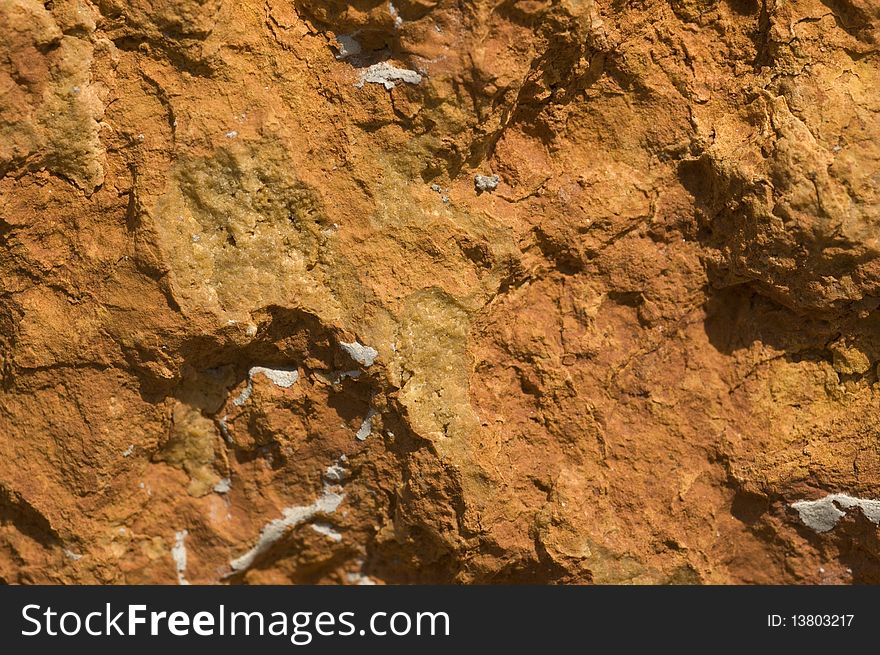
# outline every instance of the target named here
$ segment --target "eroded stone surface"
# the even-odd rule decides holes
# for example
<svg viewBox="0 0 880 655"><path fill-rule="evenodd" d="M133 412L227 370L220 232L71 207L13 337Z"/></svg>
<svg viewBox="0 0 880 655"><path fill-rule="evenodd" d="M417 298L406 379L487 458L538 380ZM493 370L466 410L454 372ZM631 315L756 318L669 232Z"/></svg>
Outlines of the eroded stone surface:
<svg viewBox="0 0 880 655"><path fill-rule="evenodd" d="M877 364L880 359L878 10L869 2L849 0L452 1L292 0L288 1L9 0L0 7L0 575L3 582L123 583L456 582L880 582L875 524L857 507L820 533L807 528L793 503L845 490L851 499L880 498ZM504 181L490 193L475 193L475 176L491 173Z"/></svg>

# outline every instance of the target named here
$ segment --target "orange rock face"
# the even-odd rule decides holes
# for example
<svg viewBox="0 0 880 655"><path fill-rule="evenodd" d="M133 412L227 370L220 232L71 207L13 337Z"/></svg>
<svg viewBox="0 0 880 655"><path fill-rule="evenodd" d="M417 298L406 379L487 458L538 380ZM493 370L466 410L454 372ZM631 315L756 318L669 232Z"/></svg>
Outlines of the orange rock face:
<svg viewBox="0 0 880 655"><path fill-rule="evenodd" d="M880 241L880 5L870 0L394 0L50 0L2 0L0 15L0 580L15 583L586 583L880 583L880 402Z"/></svg>

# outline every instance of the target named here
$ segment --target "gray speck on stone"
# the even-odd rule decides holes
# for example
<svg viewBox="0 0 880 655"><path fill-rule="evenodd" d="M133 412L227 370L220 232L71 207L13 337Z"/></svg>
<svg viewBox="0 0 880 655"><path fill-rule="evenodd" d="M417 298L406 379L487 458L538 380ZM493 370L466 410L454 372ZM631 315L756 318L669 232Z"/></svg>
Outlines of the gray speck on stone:
<svg viewBox="0 0 880 655"><path fill-rule="evenodd" d="M372 366L379 354L377 350L373 348L355 341L350 343L340 342L340 346L347 352L352 359L367 368Z"/></svg>
<svg viewBox="0 0 880 655"><path fill-rule="evenodd" d="M187 565L187 553L185 544L185 540L189 532L184 529L175 533L175 543L171 552L175 564L179 585L190 585L185 576Z"/></svg>
<svg viewBox="0 0 880 655"><path fill-rule="evenodd" d="M244 405L253 393L253 385L252 380L248 379L247 385L240 393L237 397L233 399L233 404L240 407Z"/></svg>
<svg viewBox="0 0 880 655"><path fill-rule="evenodd" d="M478 193L495 191L500 181L499 175L491 175L487 176L478 174L474 176L474 185Z"/></svg>
<svg viewBox="0 0 880 655"><path fill-rule="evenodd" d="M248 381L244 390L233 400L233 404L237 406L243 406L253 393L253 380L256 374L260 374L266 377L275 385L282 388L289 388L295 384L299 377L298 369L294 368L278 368L274 369L261 366L253 366L248 373Z"/></svg>
<svg viewBox="0 0 880 655"><path fill-rule="evenodd" d="M281 518L271 521L263 527L256 544L246 553L230 562L230 567L233 572L246 570L264 553L283 537L288 530L310 520L317 515L333 513L339 506L344 498L344 494L336 487L325 486L323 494L308 506L293 506L283 509Z"/></svg>
<svg viewBox="0 0 880 655"><path fill-rule="evenodd" d="M345 574L348 582L355 585L369 585L371 586L376 584L374 580L368 576L364 575L362 571L355 572L349 572ZM359 564L362 566L362 562Z"/></svg>
<svg viewBox="0 0 880 655"><path fill-rule="evenodd" d="M325 536L332 541L337 542L341 542L342 536L331 524L324 522L315 522L310 525L314 531Z"/></svg>
<svg viewBox="0 0 880 655"><path fill-rule="evenodd" d="M404 22L393 2L389 1L388 4L388 9L390 14L394 21L395 28L399 28Z"/></svg>
<svg viewBox="0 0 880 655"><path fill-rule="evenodd" d="M227 423L228 415L225 415L218 420L219 429L222 436L228 443L233 444L234 442Z"/></svg>
<svg viewBox="0 0 880 655"><path fill-rule="evenodd" d="M400 81L411 84L419 84L422 79L422 75L415 71L411 70L398 68L386 62L382 62L372 65L361 72L359 79L355 86L360 89L367 83L383 84L386 89L393 89L396 85L396 81Z"/></svg>
<svg viewBox="0 0 880 655"><path fill-rule="evenodd" d="M336 59L344 59L350 56L361 54L362 49L360 44L354 37L354 35L336 35L336 40L339 45L339 52Z"/></svg>
<svg viewBox="0 0 880 655"><path fill-rule="evenodd" d="M63 554L69 559L76 561L82 559L83 555L74 552L66 548L63 548Z"/></svg>
<svg viewBox="0 0 880 655"><path fill-rule="evenodd" d="M374 409L370 408L356 434L356 439L360 441L365 441L372 433L372 420L376 413Z"/></svg>
<svg viewBox="0 0 880 655"><path fill-rule="evenodd" d="M336 484L339 484L343 482L347 475L345 465L348 461L347 457L343 454L335 463L327 467L324 474L325 481Z"/></svg>
<svg viewBox="0 0 880 655"><path fill-rule="evenodd" d="M251 380L257 374L261 374L265 376L277 386L284 388L289 388L298 380L299 374L297 368L279 368L275 369L259 366L254 366L249 371L249 376Z"/></svg>
<svg viewBox="0 0 880 655"><path fill-rule="evenodd" d="M802 522L817 533L823 533L832 530L845 515L847 510L858 506L866 518L876 525L880 525L880 500L855 498L845 494L831 494L814 501L797 501L790 506L797 511Z"/></svg>

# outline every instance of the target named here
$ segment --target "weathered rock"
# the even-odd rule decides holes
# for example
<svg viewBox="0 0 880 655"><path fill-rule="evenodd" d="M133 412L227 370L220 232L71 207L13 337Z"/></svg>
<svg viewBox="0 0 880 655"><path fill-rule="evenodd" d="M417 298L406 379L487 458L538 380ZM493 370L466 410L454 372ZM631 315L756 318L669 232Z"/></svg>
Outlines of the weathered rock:
<svg viewBox="0 0 880 655"><path fill-rule="evenodd" d="M432 0L308 0L222 3L218 0L9 0L0 6L0 577L7 582L124 583L455 582L879 582L874 501L880 498L880 312L880 92L880 10L862 0L648 0L644 2Z"/></svg>

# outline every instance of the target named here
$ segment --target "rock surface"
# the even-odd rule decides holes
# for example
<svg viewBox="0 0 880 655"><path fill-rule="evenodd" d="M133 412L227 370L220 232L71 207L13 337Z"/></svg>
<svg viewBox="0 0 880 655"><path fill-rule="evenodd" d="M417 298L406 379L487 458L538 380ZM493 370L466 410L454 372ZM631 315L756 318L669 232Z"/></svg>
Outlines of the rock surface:
<svg viewBox="0 0 880 655"><path fill-rule="evenodd" d="M880 539L863 509L880 496L880 257L880 4L871 0L395 0L51 0L3 0L0 14L0 581L28 583L550 582L751 583L880 582ZM821 500L824 519L812 530L792 504ZM499 176L491 193L476 193L476 175Z"/></svg>

